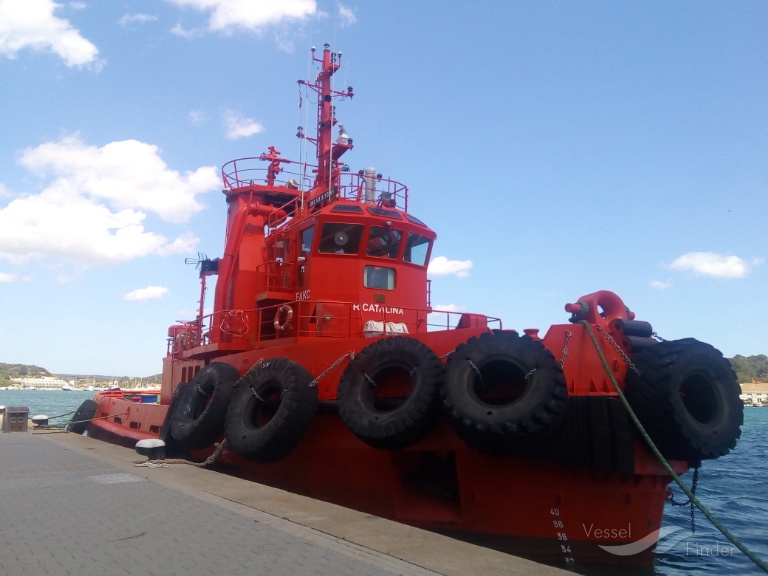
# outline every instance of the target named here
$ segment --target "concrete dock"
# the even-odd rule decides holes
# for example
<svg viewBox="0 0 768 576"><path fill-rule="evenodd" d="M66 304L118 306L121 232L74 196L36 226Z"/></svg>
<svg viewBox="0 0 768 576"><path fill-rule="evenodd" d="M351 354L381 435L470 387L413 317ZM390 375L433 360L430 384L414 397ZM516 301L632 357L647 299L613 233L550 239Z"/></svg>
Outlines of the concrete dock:
<svg viewBox="0 0 768 576"><path fill-rule="evenodd" d="M58 432L0 433L0 573L4 576L70 575L85 576L139 575L156 576L240 575L341 576L497 576L538 576L571 573L344 508L189 465L173 464L159 468L136 467L145 460L133 451L69 433Z"/></svg>

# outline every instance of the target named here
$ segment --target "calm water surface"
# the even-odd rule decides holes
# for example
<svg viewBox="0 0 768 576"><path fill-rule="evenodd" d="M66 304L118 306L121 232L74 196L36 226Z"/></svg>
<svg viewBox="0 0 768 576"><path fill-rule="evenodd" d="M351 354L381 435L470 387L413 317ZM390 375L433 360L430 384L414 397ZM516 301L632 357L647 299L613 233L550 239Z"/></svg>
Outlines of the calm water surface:
<svg viewBox="0 0 768 576"><path fill-rule="evenodd" d="M736 536L751 550L768 562L768 408L747 407L745 411L745 421L739 446L725 457L712 461L705 461L700 471L697 495L702 503ZM645 575L668 576L740 575L764 574L737 549L696 509L695 516L696 531L692 535L689 507L674 507L668 504L664 515L664 527L678 528L660 540L653 570L640 572ZM34 391L0 390L0 405L11 406L17 405L30 407L30 415L45 414L52 417L75 411L84 400L93 397L94 392L80 391ZM616 570L591 572L579 569L581 574L636 576L638 572ZM686 500L675 484L673 490L678 501ZM51 424L67 422L69 415L51 421ZM688 473L683 478L689 486L692 474Z"/></svg>
<svg viewBox="0 0 768 576"><path fill-rule="evenodd" d="M724 526L764 561L768 563L768 408L746 407L744 413L745 421L738 447L725 457L712 461L705 461L700 469L697 497ZM765 574L737 549L696 509L695 515L696 533L691 535L689 508L666 506L663 526L682 528L659 542L655 564L655 574L666 576L690 575ZM686 499L675 484L673 490L677 499L682 501ZM692 473L688 473L682 478L690 485Z"/></svg>
<svg viewBox="0 0 768 576"><path fill-rule="evenodd" d="M92 398L96 392L90 391L35 390L0 390L0 406L27 406L30 411L30 417L42 414L52 417L75 411L84 400ZM71 414L64 417L51 420L50 424L63 424L71 418Z"/></svg>

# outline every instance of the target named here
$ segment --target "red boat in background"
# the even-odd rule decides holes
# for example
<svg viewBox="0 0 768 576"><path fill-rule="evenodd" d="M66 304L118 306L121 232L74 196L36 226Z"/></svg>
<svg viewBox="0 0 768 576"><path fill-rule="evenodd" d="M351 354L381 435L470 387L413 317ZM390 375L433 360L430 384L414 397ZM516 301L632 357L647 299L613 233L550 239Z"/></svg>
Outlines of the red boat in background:
<svg viewBox="0 0 768 576"><path fill-rule="evenodd" d="M301 127L297 135L317 146L317 166L287 160L273 147L259 157L231 160L222 171L227 210L226 243L221 258L199 260L201 292L197 319L170 326L159 401L148 391L99 392L81 407L71 428L99 439L131 447L144 439L162 439L167 448L201 460L216 451L220 469L266 484L513 553L559 563L650 564L671 478L640 436L621 397L623 393L645 429L677 473L728 453L740 435L742 407L735 375L719 350L695 340L658 341L649 323L638 320L615 293L599 290L565 306L570 320L545 331L507 329L499 319L476 313L443 312L432 309L427 269L436 233L409 211L409 188L368 168L353 173L340 159L354 144L336 118L334 100L353 97L353 89L333 90L332 79L342 59L326 45L321 55L311 54L320 69L316 81L300 81L302 89L317 96L317 135L310 138ZM206 280L217 275L213 314L204 314ZM642 541L646 544L630 555L615 547Z"/></svg>

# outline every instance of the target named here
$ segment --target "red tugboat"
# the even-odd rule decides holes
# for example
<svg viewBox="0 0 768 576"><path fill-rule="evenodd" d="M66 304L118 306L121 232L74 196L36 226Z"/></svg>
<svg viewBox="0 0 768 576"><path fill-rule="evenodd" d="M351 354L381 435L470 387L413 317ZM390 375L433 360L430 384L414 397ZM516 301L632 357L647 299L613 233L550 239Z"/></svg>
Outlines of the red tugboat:
<svg viewBox="0 0 768 576"><path fill-rule="evenodd" d="M231 160L222 171L227 210L226 243L221 258L200 260L201 293L198 318L169 327L160 400L145 392L101 392L82 406L75 420L94 420L71 427L96 438L132 447L141 439L158 439L196 459L208 456L219 446L218 460L239 475L266 484L510 552L560 563L651 563L670 478L637 431L619 395L619 389L676 472L728 453L740 435L742 409L735 375L719 351L693 339L660 342L614 293L600 290L565 306L571 321L550 327L542 338L531 328L520 333L483 314L433 311L427 269L436 233L409 211L407 187L367 168L355 173L339 160L354 145L335 115L334 99L352 98L352 88L333 90L331 80L342 61L327 45L319 58L311 53L320 70L315 82L301 81L302 89L317 94L317 135L297 134L317 146L317 167L289 161L273 147L259 157ZM203 314L207 278L217 274L213 314ZM611 549L643 539L648 544L638 554L620 555Z"/></svg>

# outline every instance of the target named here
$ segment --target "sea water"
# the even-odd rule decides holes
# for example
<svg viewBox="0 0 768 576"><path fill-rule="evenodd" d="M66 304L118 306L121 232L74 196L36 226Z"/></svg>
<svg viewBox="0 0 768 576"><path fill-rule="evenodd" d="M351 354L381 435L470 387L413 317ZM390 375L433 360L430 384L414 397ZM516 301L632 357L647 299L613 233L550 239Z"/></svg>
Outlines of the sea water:
<svg viewBox="0 0 768 576"><path fill-rule="evenodd" d="M700 472L696 496L725 527L759 557L768 563L768 408L747 407L744 411L744 425L738 446L723 458L703 462ZM664 576L747 575L764 573L721 534L699 510L694 512L695 532L691 532L690 507L675 507L668 503L665 509L663 524L667 533L660 539L653 569L645 571L612 569L608 572L578 567L580 574L615 574L619 576L651 575ZM83 401L93 397L94 392L49 390L0 390L0 405L29 407L30 416L44 414L50 417L61 416L49 423L64 425ZM685 497L677 485L671 484L676 501L686 501ZM692 471L682 476L687 485L691 485Z"/></svg>
<svg viewBox="0 0 768 576"><path fill-rule="evenodd" d="M48 424L64 426L71 418L73 414L84 400L94 398L95 391L74 390L70 391L58 390L0 390L0 406L19 406L28 407L30 418L37 415L45 415L52 418Z"/></svg>
<svg viewBox="0 0 768 576"><path fill-rule="evenodd" d="M716 519L763 561L768 563L768 408L746 406L741 437L736 448L727 456L714 460L704 461L699 471L697 497ZM690 508L676 507L666 504L663 522L664 527L679 528L660 540L657 549L654 574L666 576L689 575L733 575L765 574L728 540L697 508L694 513L695 533L691 533ZM687 500L677 485L672 485L675 500ZM683 475L683 479L690 487L693 472Z"/></svg>

